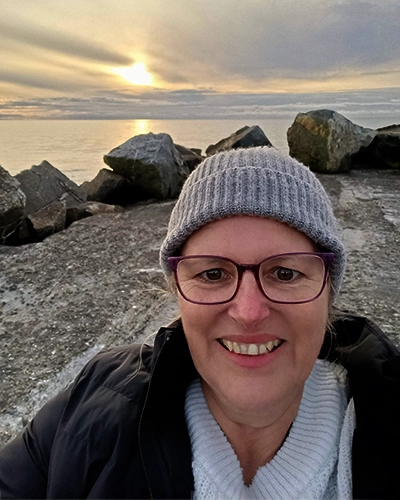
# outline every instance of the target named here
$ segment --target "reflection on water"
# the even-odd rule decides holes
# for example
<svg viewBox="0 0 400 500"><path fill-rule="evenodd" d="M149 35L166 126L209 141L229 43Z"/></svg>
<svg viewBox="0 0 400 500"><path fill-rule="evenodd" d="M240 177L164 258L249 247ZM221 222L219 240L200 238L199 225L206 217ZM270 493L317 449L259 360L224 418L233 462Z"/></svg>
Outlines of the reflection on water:
<svg viewBox="0 0 400 500"><path fill-rule="evenodd" d="M150 127L150 121L148 120L137 120L133 122L132 123L133 128L132 132L132 136L142 134L146 134L150 132L151 132Z"/></svg>

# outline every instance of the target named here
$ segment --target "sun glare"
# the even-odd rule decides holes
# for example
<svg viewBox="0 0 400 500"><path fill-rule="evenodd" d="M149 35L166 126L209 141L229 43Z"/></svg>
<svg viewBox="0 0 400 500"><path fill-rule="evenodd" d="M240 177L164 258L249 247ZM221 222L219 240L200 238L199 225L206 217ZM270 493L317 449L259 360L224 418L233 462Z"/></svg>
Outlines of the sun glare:
<svg viewBox="0 0 400 500"><path fill-rule="evenodd" d="M142 63L135 63L132 67L124 68L120 68L114 71L121 76L126 80L135 85L148 86L152 84L152 76L146 69L145 65Z"/></svg>

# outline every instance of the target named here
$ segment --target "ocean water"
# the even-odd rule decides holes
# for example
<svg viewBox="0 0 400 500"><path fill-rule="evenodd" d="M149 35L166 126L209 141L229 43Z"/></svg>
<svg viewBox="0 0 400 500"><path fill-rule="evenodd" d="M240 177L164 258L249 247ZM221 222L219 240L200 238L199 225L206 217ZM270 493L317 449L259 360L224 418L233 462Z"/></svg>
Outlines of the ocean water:
<svg viewBox="0 0 400 500"><path fill-rule="evenodd" d="M103 161L103 155L107 154L110 150L136 135L150 132L157 133L165 132L171 135L174 142L190 148L199 148L204 152L207 147L246 125L259 125L275 147L283 151L288 151L286 133L296 116L289 118L280 118L245 120L227 120L223 119L213 120L0 120L0 165L14 175L21 171L46 160L63 172L72 180L78 184L93 179L101 168L107 167ZM357 117L356 123L366 127L377 128L395 123L393 116L374 118L369 117L364 119Z"/></svg>

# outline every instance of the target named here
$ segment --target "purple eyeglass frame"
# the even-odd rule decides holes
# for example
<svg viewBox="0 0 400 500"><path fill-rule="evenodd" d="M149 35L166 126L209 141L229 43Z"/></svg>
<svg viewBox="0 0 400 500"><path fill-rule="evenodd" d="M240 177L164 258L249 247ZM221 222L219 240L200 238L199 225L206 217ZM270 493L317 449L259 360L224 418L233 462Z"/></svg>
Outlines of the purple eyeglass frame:
<svg viewBox="0 0 400 500"><path fill-rule="evenodd" d="M231 259L225 257L213 255L197 255L168 257L168 264L173 272L177 287L182 297L187 301L195 304L206 305L214 305L227 303L233 300L237 294L245 271L251 271L253 274L260 290L265 297L272 302L283 304L301 304L311 302L317 299L322 293L326 285L329 274L329 271L334 260L334 254L329 252L293 252L273 255L256 264L239 264ZM259 274L259 270L261 265L268 260L278 257L285 256L292 256L294 255L307 255L319 257L323 261L325 270L322 286L320 292L314 297L310 299L299 301L294 301L288 302L271 299L264 290L260 281ZM236 288L232 296L227 300L216 302L199 302L187 298L182 291L178 280L177 271L179 263L183 260L193 259L191 258L212 258L221 259L232 263L236 268L238 273L237 284Z"/></svg>

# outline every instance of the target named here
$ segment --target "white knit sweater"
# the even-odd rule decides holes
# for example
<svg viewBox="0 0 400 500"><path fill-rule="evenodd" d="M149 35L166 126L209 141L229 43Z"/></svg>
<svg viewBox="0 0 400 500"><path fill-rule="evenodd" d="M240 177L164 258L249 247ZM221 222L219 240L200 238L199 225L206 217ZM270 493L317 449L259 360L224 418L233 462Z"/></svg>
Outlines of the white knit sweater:
<svg viewBox="0 0 400 500"><path fill-rule="evenodd" d="M285 500L298 499L352 499L351 460L351 447L355 421L353 402L347 403L345 384L346 373L343 368L318 359L306 384L298 413L288 436L279 451L271 461L259 469L250 486L244 484L240 464L232 447L211 413L205 400L199 379L195 380L188 389L186 399L186 418L191 441L193 461L192 463L195 486L194 498L215 500L220 499L280 499Z"/></svg>

